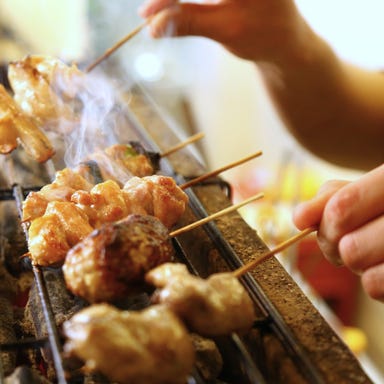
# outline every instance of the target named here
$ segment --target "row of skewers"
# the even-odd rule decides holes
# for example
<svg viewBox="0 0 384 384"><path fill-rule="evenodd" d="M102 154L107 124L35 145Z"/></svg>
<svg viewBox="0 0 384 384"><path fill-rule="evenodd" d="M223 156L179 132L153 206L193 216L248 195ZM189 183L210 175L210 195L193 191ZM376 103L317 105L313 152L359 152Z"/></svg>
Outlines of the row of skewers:
<svg viewBox="0 0 384 384"><path fill-rule="evenodd" d="M151 197L151 203L146 199L138 199L128 207L135 207L136 211L127 215L127 209L116 209L116 202L125 201L120 197L126 186L121 188L110 180L97 184L88 191L83 190L87 197L94 187L100 196L95 199L90 198L88 208L97 208L98 218L84 210L88 216L87 223L92 222L96 229L87 234L64 254L63 271L68 289L76 295L83 297L90 303L97 303L80 312L64 324L63 330L67 340L64 351L86 362L87 369L100 371L108 377L118 382L156 382L161 383L184 382L186 377L191 371L194 361L193 345L190 336L190 331L209 337L227 335L233 332L245 332L251 328L255 317L252 301L238 279L246 270L238 274L234 273L216 274L205 280L189 274L184 265L173 263L173 250L170 240L173 233L169 231L183 213L187 202L186 194L170 177L158 175L140 177L134 176L130 184L138 188L127 189L130 194ZM156 289L152 297L154 305L140 312L121 311L109 304L122 297L140 292L145 284L149 284ZM50 195L40 192L32 192L26 199L23 212L25 222L30 221L29 239L34 238L37 244L44 244L32 230L36 221L43 220L46 214L60 216L60 210L48 210L49 204L59 204L54 200L47 203L42 216L35 217L30 213L38 211L34 195L45 198ZM64 173L73 181L79 175L67 169L58 173L56 180L62 179ZM80 191L76 190L64 202L75 207L79 201L76 196ZM110 349L117 356L115 365L105 363ZM32 262L52 264L52 259L47 260L36 258ZM58 186L46 186L44 191L65 187L65 183ZM161 198L156 197L156 190L164 186L166 191L160 192ZM167 205L162 209L154 209L155 203ZM49 258L51 254L43 250L40 256ZM173 200L182 205L173 210ZM126 364L127 361L141 361L141 364ZM160 349L166 349L167 353L153 353ZM151 366L164 368L160 372ZM73 222L67 228L74 230ZM102 335L95 340L95 333ZM145 207L150 210L139 213ZM101 213L112 212L112 216ZM100 200L106 205L100 206ZM72 214L67 218L72 221ZM236 205L232 210L240 208ZM79 185L84 186L83 180ZM61 260L54 260L54 264Z"/></svg>
<svg viewBox="0 0 384 384"><path fill-rule="evenodd" d="M79 358L88 370L101 372L111 380L121 383L184 383L194 364L194 349L190 336L191 332L212 338L237 332L244 333L252 327L255 317L253 302L239 280L241 276L261 261L312 231L305 231L256 261L234 272L215 274L206 279L191 275L183 264L174 263L174 252L170 239L181 232L171 230L183 213L189 201L184 189L193 185L178 186L172 177L156 174L158 164L130 145L116 145L91 155L74 169L66 168L57 172L54 180L39 191L29 193L23 205L22 220L28 231L28 256L35 266L61 266L67 287L72 293L85 299L90 305L63 324L63 330L66 340L64 348L66 354ZM84 88L85 74L73 66L69 67L54 58L38 56L29 56L23 60L10 65L9 77L14 97L0 87L0 129L5 126L6 134L0 149L5 154L15 150L18 140L38 162L44 162L53 156L54 150L44 133L38 127L63 133L62 120L66 121L65 128L76 123L81 115L81 104L76 96L79 90ZM123 311L116 308L112 303L124 296L134 294L149 285L152 289L152 305L141 311ZM90 172L89 163L95 163L103 180L95 182L94 174ZM107 357L113 352L114 362Z"/></svg>

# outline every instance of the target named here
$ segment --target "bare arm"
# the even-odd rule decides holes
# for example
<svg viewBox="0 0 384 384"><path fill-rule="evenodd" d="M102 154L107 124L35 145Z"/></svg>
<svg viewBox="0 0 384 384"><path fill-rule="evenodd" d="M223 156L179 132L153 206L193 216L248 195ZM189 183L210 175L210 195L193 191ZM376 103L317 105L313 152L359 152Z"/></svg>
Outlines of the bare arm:
<svg viewBox="0 0 384 384"><path fill-rule="evenodd" d="M320 157L340 165L364 169L370 169L384 162L384 151L382 145L384 141L384 75L354 67L340 60L334 53L332 49L320 36L316 35L297 10L293 2L289 0L222 0L213 4L205 4L179 3L175 0L148 0L141 10L141 15L145 17L156 14L151 23L151 32L154 37L169 35L179 36L192 35L204 36L220 42L230 51L242 58L255 62L263 76L264 81L277 109L288 127L301 144Z"/></svg>

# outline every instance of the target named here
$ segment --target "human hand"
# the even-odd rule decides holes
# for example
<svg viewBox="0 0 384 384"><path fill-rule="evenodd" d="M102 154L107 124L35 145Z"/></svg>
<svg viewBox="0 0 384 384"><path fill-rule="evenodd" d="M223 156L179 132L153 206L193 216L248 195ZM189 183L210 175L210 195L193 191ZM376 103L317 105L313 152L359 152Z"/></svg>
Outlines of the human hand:
<svg viewBox="0 0 384 384"><path fill-rule="evenodd" d="M354 272L360 275L363 287L370 296L384 302L384 164L366 174L355 182L333 181L324 184L316 197L309 201L301 204L295 209L293 218L296 225L300 229L312 226L318 227L318 241L320 249L329 260L336 264L344 264Z"/></svg>
<svg viewBox="0 0 384 384"><path fill-rule="evenodd" d="M279 61L284 55L303 54L303 43L306 43L306 31L310 30L296 8L293 1L289 0L221 0L213 1L207 0L203 3L181 2L177 0L147 0L139 9L139 14L145 18L155 15L150 22L150 32L153 37L194 35L207 37L221 43L230 51L240 57L254 61L265 60Z"/></svg>

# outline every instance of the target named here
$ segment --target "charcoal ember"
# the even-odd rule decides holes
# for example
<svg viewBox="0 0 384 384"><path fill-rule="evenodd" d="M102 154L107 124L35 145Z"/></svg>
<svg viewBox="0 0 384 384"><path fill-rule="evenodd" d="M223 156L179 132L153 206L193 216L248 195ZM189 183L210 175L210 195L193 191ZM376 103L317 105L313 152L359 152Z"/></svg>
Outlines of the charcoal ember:
<svg viewBox="0 0 384 384"><path fill-rule="evenodd" d="M2 258L10 273L15 276L30 268L30 263L25 264L24 260L28 258L21 258L22 255L27 253L28 250L25 235L20 224L20 220L17 216L16 209L13 202L3 202L1 206L1 213L3 220L9 224L4 232L4 236L2 236L0 240L1 244Z"/></svg>
<svg viewBox="0 0 384 384"><path fill-rule="evenodd" d="M75 312L84 307L85 302L71 294L66 288L64 279L60 270L55 270L44 270L43 275L48 293L51 306L55 318L56 326L60 329L62 323L71 317ZM24 328L27 331L31 334L39 338L47 337L47 330L46 323L43 312L41 309L41 303L37 285L35 282L31 288L28 301L25 309Z"/></svg>
<svg viewBox="0 0 384 384"><path fill-rule="evenodd" d="M197 334L191 334L193 343L195 350L196 355L196 360L195 364L201 375L205 380L209 381L213 381L217 379L221 372L223 367L223 360L220 352L216 344L213 340L205 338Z"/></svg>
<svg viewBox="0 0 384 384"><path fill-rule="evenodd" d="M10 375L5 378L4 384L51 384L51 382L45 378L38 372L26 366L20 366Z"/></svg>
<svg viewBox="0 0 384 384"><path fill-rule="evenodd" d="M7 271L3 264L0 264L0 340L0 344L11 343L16 342L16 337L14 325L15 321L14 319L13 306L12 302L16 294L16 281ZM0 356L2 363L4 373L7 374L14 370L16 362L16 353L5 351L0 353Z"/></svg>
<svg viewBox="0 0 384 384"><path fill-rule="evenodd" d="M3 344L16 342L16 337L14 329L14 320L12 304L8 299L0 297L0 306L1 310L0 317L0 344ZM16 352L10 351L2 351L0 355L3 370L5 374L9 374L15 369L16 363Z"/></svg>

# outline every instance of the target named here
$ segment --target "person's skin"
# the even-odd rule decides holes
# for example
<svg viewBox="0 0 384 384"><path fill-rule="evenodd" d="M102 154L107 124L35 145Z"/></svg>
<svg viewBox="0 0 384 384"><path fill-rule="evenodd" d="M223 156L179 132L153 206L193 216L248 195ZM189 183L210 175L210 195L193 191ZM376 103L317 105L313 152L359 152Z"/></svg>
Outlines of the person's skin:
<svg viewBox="0 0 384 384"><path fill-rule="evenodd" d="M149 27L153 37L194 35L210 38L220 43L235 55L254 62L261 74L273 102L287 127L301 144L318 156L337 165L363 170L374 169L357 181L349 183L339 181L326 184L315 198L300 205L294 212L294 222L300 230L313 225L318 227L319 245L324 253L331 261L344 264L361 275L364 288L373 297L384 301L384 234L384 199L384 166L380 166L384 161L384 75L379 72L363 70L340 60L328 44L313 31L290 0L220 0L202 3L180 3L176 0L147 0L138 11L143 18L150 18Z"/></svg>

